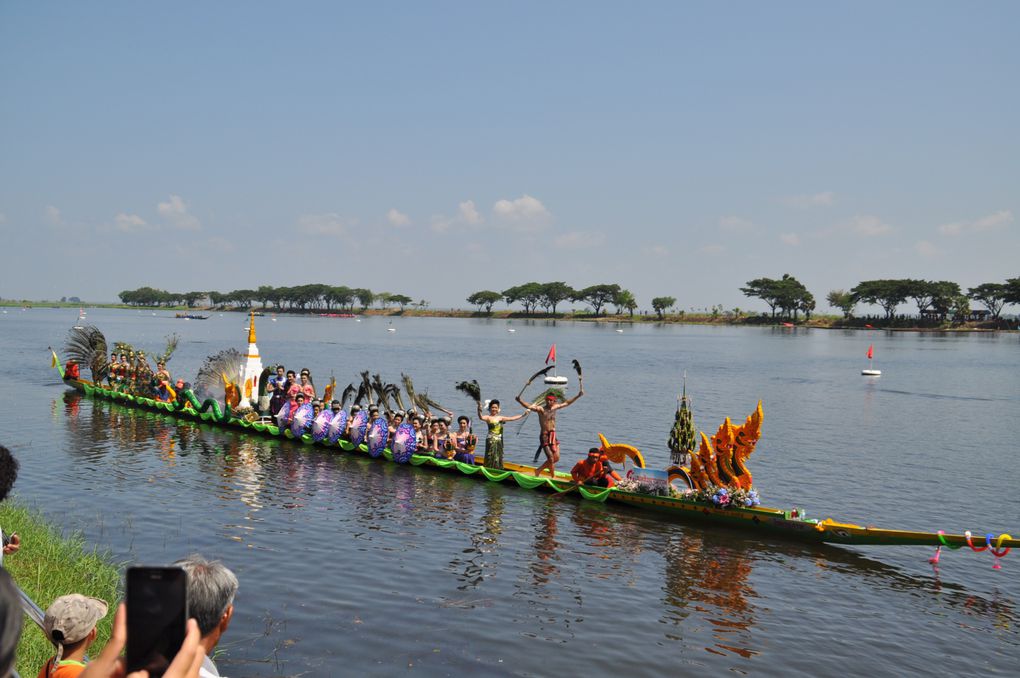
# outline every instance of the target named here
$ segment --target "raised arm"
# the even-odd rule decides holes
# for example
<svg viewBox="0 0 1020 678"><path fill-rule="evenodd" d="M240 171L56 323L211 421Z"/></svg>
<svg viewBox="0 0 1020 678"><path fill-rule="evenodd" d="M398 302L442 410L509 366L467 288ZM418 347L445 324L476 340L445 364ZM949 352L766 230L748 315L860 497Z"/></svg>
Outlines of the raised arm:
<svg viewBox="0 0 1020 678"><path fill-rule="evenodd" d="M560 409L569 406L575 402L584 395L583 379L579 378L579 391L574 397L567 400L563 403L559 404L555 409Z"/></svg>
<svg viewBox="0 0 1020 678"><path fill-rule="evenodd" d="M511 417L502 417L503 422L510 422L518 420L524 417L526 413L523 412Z"/></svg>

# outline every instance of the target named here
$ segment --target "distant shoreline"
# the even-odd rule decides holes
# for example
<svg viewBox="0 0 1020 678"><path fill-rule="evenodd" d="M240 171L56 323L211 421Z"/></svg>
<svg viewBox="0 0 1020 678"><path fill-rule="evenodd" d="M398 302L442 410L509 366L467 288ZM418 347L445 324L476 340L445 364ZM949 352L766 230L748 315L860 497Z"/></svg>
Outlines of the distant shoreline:
<svg viewBox="0 0 1020 678"><path fill-rule="evenodd" d="M741 314L738 318L730 313L688 313L664 314L661 318L652 312L629 314L604 314L597 316L586 312L548 313L525 313L507 309L488 313L463 309L372 308L351 310L248 308L165 306L132 306L116 303L108 303L1 300L1 308L96 308L198 314L255 312L271 315L315 316L346 313L363 316L459 318L481 318L499 320L552 320L638 324L672 324L773 327L790 329L805 328L841 330L877 330L923 332L1016 332L1019 328L1017 319L956 324L931 322L921 325L915 324L917 319L903 316L895 318L890 322L878 317L868 317L845 319L838 316L817 315L808 320L775 319L768 315Z"/></svg>

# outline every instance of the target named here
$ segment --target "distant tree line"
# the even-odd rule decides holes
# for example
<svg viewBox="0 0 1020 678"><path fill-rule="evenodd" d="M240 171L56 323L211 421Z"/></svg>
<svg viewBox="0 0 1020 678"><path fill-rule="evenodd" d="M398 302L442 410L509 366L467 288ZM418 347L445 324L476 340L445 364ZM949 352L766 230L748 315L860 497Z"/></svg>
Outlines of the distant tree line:
<svg viewBox="0 0 1020 678"><path fill-rule="evenodd" d="M935 281L911 279L883 279L863 281L850 290L831 290L825 298L832 307L840 309L846 319L852 318L857 305L862 303L876 305L883 309L886 320L891 320L902 303L913 301L921 318L945 320L949 316L962 319L970 313L970 302L974 301L984 306L992 319L998 319L1005 304L1020 304L1020 278L1012 278L1003 283L985 283L969 289L964 293L958 283L947 281ZM761 299L769 306L773 317L796 319L801 311L807 319L815 308L814 296L797 279L785 273L780 279L760 278L749 281L740 289L747 296Z"/></svg>
<svg viewBox="0 0 1020 678"><path fill-rule="evenodd" d="M367 289L321 284L307 284L293 287L260 286L256 289L242 289L225 292L212 291L172 292L146 287L120 292L119 297L122 303L135 306L172 306L183 305L194 308L206 300L213 306L231 306L241 309L251 308L257 302L264 308L274 308L278 310L322 310L328 312L336 310L353 310L356 304L365 310L374 303L384 306L398 305L401 310L413 303L413 299L407 295L384 292L373 292ZM422 299L417 305L423 309L429 304Z"/></svg>
<svg viewBox="0 0 1020 678"><path fill-rule="evenodd" d="M468 303L477 306L480 312L484 307L485 313L491 313L493 305L502 300L509 306L520 302L525 314L535 313L539 307L543 308L549 313L555 314L560 304L567 302L579 302L589 305L597 317L607 305L615 305L618 315L626 311L632 316L638 306L635 296L628 290L624 289L618 284L599 284L580 289L576 289L561 281L544 283L530 282L500 291L484 290L473 293L467 299Z"/></svg>

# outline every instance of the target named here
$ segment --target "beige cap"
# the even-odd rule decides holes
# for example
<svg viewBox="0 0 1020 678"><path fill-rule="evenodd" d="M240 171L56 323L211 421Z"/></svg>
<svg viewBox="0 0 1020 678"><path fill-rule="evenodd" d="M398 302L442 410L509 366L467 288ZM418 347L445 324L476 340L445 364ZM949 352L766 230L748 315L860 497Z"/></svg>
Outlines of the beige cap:
<svg viewBox="0 0 1020 678"><path fill-rule="evenodd" d="M53 643L66 645L75 643L85 638L108 611L108 604L103 600L78 594L72 594L58 597L45 612L44 629L47 636Z"/></svg>

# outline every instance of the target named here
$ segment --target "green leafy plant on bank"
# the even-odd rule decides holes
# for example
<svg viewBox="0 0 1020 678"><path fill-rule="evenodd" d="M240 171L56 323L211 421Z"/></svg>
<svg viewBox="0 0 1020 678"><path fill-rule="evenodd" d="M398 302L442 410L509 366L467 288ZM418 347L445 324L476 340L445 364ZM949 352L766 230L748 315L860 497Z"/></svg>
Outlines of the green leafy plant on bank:
<svg viewBox="0 0 1020 678"><path fill-rule="evenodd" d="M20 588L44 610L59 596L74 593L97 597L110 602L110 613L98 624L98 640L89 651L89 656L96 656L108 640L116 605L122 597L120 568L112 562L109 554L89 547L80 533L63 534L59 528L46 521L38 512L8 500L0 504L0 523L6 533L16 532L22 538L19 552L4 557L3 564ZM26 618L17 652L16 668L21 676L35 676L53 652L53 648L35 622Z"/></svg>

